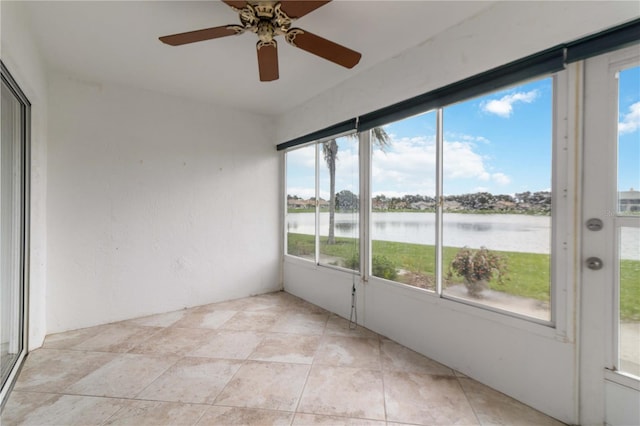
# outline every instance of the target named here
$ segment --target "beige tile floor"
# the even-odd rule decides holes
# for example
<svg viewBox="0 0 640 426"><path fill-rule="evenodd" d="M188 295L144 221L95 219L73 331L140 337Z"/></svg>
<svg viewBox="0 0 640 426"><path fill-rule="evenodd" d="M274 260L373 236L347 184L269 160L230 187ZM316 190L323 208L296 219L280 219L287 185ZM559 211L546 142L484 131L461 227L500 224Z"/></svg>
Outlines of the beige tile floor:
<svg viewBox="0 0 640 426"><path fill-rule="evenodd" d="M148 425L438 425L464 424L549 425L560 423L492 389L364 328L351 330L346 320L284 292L279 292L47 336L44 346L29 355L1 417L2 425L109 425L113 424Z"/></svg>

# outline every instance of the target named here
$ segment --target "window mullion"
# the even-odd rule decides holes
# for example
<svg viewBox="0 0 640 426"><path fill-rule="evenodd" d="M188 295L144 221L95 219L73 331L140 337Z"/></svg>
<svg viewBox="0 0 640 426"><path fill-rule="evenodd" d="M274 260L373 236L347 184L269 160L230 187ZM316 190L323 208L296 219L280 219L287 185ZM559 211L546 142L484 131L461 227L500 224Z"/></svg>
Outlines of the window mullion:
<svg viewBox="0 0 640 426"><path fill-rule="evenodd" d="M358 133L359 138L360 174L360 185L359 183L360 199L359 211L360 217L360 228L359 232L360 238L360 272L362 281L366 283L370 277L371 271L370 223L371 213L371 142L370 131Z"/></svg>
<svg viewBox="0 0 640 426"><path fill-rule="evenodd" d="M319 176L320 174L319 168L320 164L320 155L321 143L317 143L315 146L315 263L319 265L320 259L320 238L319 234L320 230L320 202L319 204L320 196L320 180Z"/></svg>
<svg viewBox="0 0 640 426"><path fill-rule="evenodd" d="M442 229L444 199L443 192L443 151L444 147L443 132L443 108L438 108L436 112L436 198L435 238L436 270L436 294L442 297L442 286L443 282L442 277L443 266Z"/></svg>

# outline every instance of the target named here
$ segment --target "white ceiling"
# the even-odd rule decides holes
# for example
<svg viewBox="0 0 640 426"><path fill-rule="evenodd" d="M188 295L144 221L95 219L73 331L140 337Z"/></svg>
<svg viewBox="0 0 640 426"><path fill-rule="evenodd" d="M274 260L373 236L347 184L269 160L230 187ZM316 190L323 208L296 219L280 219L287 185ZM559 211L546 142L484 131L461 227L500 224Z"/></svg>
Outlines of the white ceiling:
<svg viewBox="0 0 640 426"><path fill-rule="evenodd" d="M280 80L265 83L259 81L255 49L256 35L246 34L175 47L163 44L158 40L159 36L228 24L239 24L237 15L229 6L217 1L42 1L27 3L32 26L49 66L92 81L116 83L212 102L264 114L280 114L370 67L422 42L489 7L494 1L391 1L335 0L296 21L294 25L361 52L363 56L356 68L348 70L291 46L279 38Z"/></svg>

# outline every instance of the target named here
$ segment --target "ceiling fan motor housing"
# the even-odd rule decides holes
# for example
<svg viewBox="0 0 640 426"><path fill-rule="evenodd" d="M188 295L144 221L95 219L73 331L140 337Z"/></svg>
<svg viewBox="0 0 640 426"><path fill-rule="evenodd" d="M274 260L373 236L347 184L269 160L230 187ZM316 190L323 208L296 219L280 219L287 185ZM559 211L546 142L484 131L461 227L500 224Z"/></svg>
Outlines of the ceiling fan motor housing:
<svg viewBox="0 0 640 426"><path fill-rule="evenodd" d="M269 21L264 19L261 19L257 26L257 34L261 42L268 43L272 41L274 36L274 28L273 24Z"/></svg>
<svg viewBox="0 0 640 426"><path fill-rule="evenodd" d="M256 16L261 19L272 19L274 15L274 6L275 2L259 2L253 6Z"/></svg>
<svg viewBox="0 0 640 426"><path fill-rule="evenodd" d="M239 10L239 15L241 23L245 31L250 31L256 33L262 42L266 43L271 42L274 36L285 34L289 29L293 20L282 11L279 2L268 1L270 2L248 2L245 7Z"/></svg>

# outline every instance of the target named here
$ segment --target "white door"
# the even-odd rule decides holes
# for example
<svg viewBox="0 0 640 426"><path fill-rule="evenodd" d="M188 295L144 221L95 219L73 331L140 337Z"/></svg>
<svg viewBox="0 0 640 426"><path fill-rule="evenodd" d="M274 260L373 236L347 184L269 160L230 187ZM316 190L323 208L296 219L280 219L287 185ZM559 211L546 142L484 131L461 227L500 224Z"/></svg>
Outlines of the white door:
<svg viewBox="0 0 640 426"><path fill-rule="evenodd" d="M583 166L582 192L582 263L580 297L580 411L581 424L601 424L620 425L640 425L640 161L640 44L631 47L586 60L584 64Z"/></svg>

